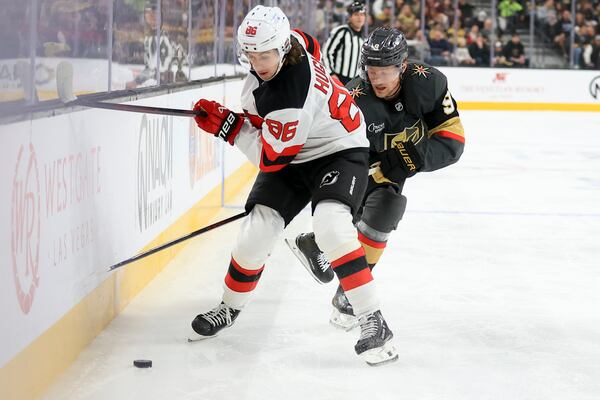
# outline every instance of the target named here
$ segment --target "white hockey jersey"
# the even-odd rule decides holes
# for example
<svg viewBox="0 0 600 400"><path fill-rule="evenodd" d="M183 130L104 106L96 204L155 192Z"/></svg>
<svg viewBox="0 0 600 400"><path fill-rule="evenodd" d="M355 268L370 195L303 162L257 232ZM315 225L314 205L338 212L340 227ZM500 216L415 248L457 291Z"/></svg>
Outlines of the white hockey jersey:
<svg viewBox="0 0 600 400"><path fill-rule="evenodd" d="M284 66L276 76L269 81L263 81L252 71L247 75L242 92L242 105L246 117L242 128L236 138L235 143L255 165L265 172L273 172L281 169L290 163L303 163L347 149L369 147L364 117L349 93L344 87L334 84L320 61L306 49L316 48L315 55L319 57L318 45L312 46L316 41L308 35L300 32L298 38L305 51L300 63L292 66Z"/></svg>

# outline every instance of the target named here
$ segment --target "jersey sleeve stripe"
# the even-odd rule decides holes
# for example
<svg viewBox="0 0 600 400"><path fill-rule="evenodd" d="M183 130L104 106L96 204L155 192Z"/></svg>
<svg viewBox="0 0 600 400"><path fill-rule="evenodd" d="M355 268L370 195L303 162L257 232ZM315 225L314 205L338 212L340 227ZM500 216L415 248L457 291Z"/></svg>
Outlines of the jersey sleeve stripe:
<svg viewBox="0 0 600 400"><path fill-rule="evenodd" d="M465 141L464 130L460 117L454 117L445 121L439 125L428 131L429 135L437 134L443 137L447 137L458 141L462 143L466 142Z"/></svg>
<svg viewBox="0 0 600 400"><path fill-rule="evenodd" d="M318 60L321 58L320 47L319 43L310 35L298 29L293 29L293 31L299 34L303 38L306 50Z"/></svg>
<svg viewBox="0 0 600 400"><path fill-rule="evenodd" d="M278 152L274 150L272 146L261 136L261 141L263 145L263 150L267 157L270 161L275 162L279 158L283 156L290 157L294 157L299 153L303 146L303 144L301 145L292 146L285 148L282 152Z"/></svg>
<svg viewBox="0 0 600 400"><path fill-rule="evenodd" d="M465 143L465 139L464 136L459 135L455 133L448 131L443 130L441 131L435 132L434 134L444 137L452 139L458 141L462 143Z"/></svg>
<svg viewBox="0 0 600 400"><path fill-rule="evenodd" d="M265 153L264 148L262 153L259 167L261 171L266 172L274 172L282 169L286 166L292 161L295 156L283 156L279 157L273 161L269 160Z"/></svg>

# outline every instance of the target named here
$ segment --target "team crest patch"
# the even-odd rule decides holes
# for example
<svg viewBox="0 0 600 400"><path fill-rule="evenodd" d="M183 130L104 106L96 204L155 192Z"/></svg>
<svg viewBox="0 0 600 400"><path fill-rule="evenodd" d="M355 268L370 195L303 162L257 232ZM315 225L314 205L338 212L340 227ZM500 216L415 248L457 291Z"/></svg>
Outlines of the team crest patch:
<svg viewBox="0 0 600 400"><path fill-rule="evenodd" d="M405 142L410 141L416 144L423 140L426 131L424 125L420 119L414 125L406 128L402 132L387 134L385 136L385 141L384 145L385 149L395 148L398 142Z"/></svg>
<svg viewBox="0 0 600 400"><path fill-rule="evenodd" d="M331 171L326 174L323 177L320 184L320 188L327 185L331 185L337 182L339 175L340 175L339 171Z"/></svg>
<svg viewBox="0 0 600 400"><path fill-rule="evenodd" d="M352 98L357 98L365 94L362 87L361 86L357 86L350 91L350 96L351 94Z"/></svg>
<svg viewBox="0 0 600 400"><path fill-rule="evenodd" d="M412 73L412 75L418 75L422 77L428 78L428 75L431 74L431 73L428 68L421 65L414 65Z"/></svg>

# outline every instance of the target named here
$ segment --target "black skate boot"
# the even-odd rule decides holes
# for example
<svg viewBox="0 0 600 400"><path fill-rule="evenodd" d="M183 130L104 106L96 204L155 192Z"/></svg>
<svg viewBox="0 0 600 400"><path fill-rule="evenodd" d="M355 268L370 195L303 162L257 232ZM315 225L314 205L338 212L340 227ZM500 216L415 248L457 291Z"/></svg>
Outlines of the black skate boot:
<svg viewBox="0 0 600 400"><path fill-rule="evenodd" d="M291 240L285 239L286 242L292 251L314 279L319 283L324 284L330 282L334 277L334 273L329 262L316 244L314 233L304 233L297 236L292 244Z"/></svg>
<svg viewBox="0 0 600 400"><path fill-rule="evenodd" d="M359 322L354 313L352 306L349 302L341 286L338 284L338 288L332 300L333 310L330 319L330 324L337 328L343 329L349 331L358 326Z"/></svg>
<svg viewBox="0 0 600 400"><path fill-rule="evenodd" d="M187 341L194 341L214 336L223 329L232 325L239 314L241 310L234 309L229 307L223 302L212 310L202 314L197 315L191 324L192 328L197 335L192 335L195 337L190 337Z"/></svg>
<svg viewBox="0 0 600 400"><path fill-rule="evenodd" d="M363 315L359 319L361 330L361 334L359 339L355 346L356 353L368 364L372 366L376 366L395 361L399 358L392 342L393 334L388 327L386 322L379 310L375 312Z"/></svg>

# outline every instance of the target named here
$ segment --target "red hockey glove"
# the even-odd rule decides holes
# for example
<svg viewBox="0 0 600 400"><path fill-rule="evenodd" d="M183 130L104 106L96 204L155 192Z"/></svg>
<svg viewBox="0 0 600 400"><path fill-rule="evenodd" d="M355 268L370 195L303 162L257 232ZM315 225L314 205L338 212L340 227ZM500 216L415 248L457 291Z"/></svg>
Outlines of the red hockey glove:
<svg viewBox="0 0 600 400"><path fill-rule="evenodd" d="M196 111L200 109L206 112L208 116L196 116L194 118L199 128L220 138L233 145L234 141L242 126L244 118L228 109L217 102L204 99L200 99L194 106L193 110Z"/></svg>
<svg viewBox="0 0 600 400"><path fill-rule="evenodd" d="M380 153L378 155L381 162L380 167L381 171L386 178L394 182L398 183L414 175L420 170L423 165L422 160L413 143L409 141L407 142L397 142L395 146Z"/></svg>

